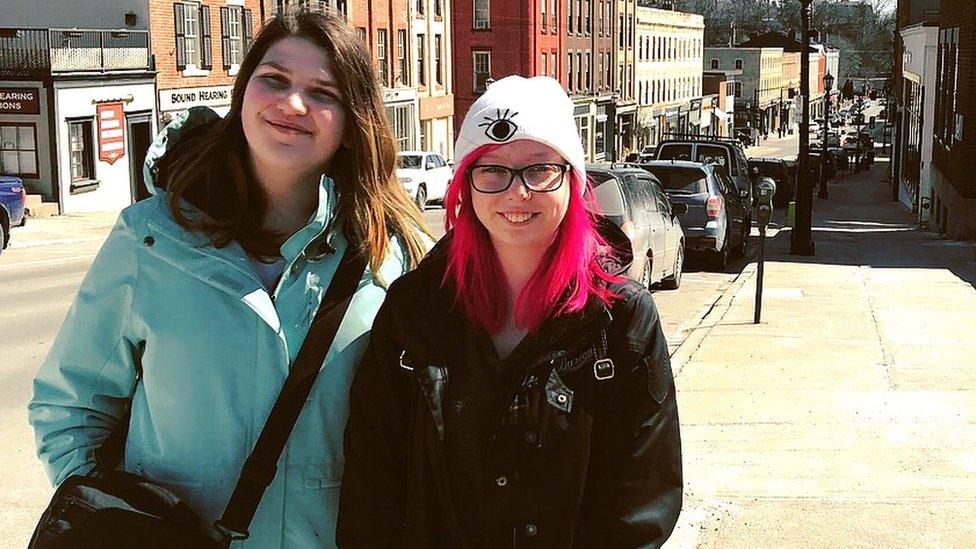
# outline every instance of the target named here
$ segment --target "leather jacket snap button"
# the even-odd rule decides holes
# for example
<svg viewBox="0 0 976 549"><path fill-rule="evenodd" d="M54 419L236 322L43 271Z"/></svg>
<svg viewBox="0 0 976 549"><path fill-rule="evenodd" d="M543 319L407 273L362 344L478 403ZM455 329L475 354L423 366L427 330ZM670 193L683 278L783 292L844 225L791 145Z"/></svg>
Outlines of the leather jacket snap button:
<svg viewBox="0 0 976 549"><path fill-rule="evenodd" d="M524 530L526 535L531 537L536 535L538 532L538 528L535 524L530 523L525 526Z"/></svg>
<svg viewBox="0 0 976 549"><path fill-rule="evenodd" d="M155 241L155 239L151 236L146 236L143 241L145 245L150 247L154 245Z"/></svg>
<svg viewBox="0 0 976 549"><path fill-rule="evenodd" d="M524 435L524 439L526 443L533 444L538 440L538 433L535 431L527 431Z"/></svg>
<svg viewBox="0 0 976 549"><path fill-rule="evenodd" d="M504 487L508 484L508 480L507 477L503 476L499 476L496 480L496 485L500 487Z"/></svg>

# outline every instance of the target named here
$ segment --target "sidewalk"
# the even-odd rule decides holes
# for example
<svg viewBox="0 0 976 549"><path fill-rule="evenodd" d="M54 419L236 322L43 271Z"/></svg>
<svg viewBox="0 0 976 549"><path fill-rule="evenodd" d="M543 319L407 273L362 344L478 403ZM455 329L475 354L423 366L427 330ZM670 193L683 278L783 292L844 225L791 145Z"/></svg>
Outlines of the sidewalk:
<svg viewBox="0 0 976 549"><path fill-rule="evenodd" d="M668 547L970 547L976 536L976 387L976 249L973 244L949 241L915 227L911 214L890 199L890 188L880 180L888 166L881 160L869 172L831 184L829 201L814 199L815 257L790 256L788 229L767 242L762 324L752 324L757 266L751 263L674 355L682 433L686 493L683 514Z"/></svg>
<svg viewBox="0 0 976 549"><path fill-rule="evenodd" d="M98 212L71 214L48 217L28 219L27 224L23 227L14 227L11 232L11 241L10 245L12 249L42 246L57 244L85 242L104 240L119 216L119 211L113 212Z"/></svg>

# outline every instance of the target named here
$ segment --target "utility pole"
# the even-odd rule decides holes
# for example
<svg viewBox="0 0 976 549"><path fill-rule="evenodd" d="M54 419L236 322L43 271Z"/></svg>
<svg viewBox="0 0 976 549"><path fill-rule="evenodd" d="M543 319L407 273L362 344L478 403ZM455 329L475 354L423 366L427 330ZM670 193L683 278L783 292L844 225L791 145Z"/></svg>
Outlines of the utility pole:
<svg viewBox="0 0 976 549"><path fill-rule="evenodd" d="M791 233L791 255L814 255L815 247L812 237L812 216L813 190L809 165L809 123L810 77L809 56L810 42L809 29L812 0L800 0L802 5L801 14L802 51L801 56L801 77L800 90L802 107L799 144L795 225Z"/></svg>

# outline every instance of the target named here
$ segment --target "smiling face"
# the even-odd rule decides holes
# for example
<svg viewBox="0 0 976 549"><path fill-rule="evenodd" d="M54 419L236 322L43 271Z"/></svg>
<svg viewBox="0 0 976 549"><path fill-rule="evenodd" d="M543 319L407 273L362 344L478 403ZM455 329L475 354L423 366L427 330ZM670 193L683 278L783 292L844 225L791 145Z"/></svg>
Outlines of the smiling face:
<svg viewBox="0 0 976 549"><path fill-rule="evenodd" d="M331 158L341 145L346 127L346 114L343 97L338 85L331 56L309 40L290 36L277 42L270 47L247 83L241 114L243 129L252 161L256 169L287 170L291 173L316 174L327 169Z"/></svg>
<svg viewBox="0 0 976 549"><path fill-rule="evenodd" d="M506 191L495 194L484 194L471 187L471 198L473 209L477 217L487 230L496 249L504 248L540 255L545 252L555 239L559 227L567 211L571 192L570 177L568 171L563 177L562 183L557 190L544 193L529 191L518 177ZM536 141L521 140L506 144L485 154L474 162L472 166L487 165L497 165L518 169L534 164L546 163L565 164L565 159L553 149Z"/></svg>

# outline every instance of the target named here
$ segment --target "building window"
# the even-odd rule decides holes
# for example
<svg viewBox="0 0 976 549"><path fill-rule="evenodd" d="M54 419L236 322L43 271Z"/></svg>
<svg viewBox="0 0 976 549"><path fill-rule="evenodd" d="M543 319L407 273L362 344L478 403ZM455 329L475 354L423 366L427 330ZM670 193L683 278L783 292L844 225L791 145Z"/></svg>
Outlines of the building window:
<svg viewBox="0 0 976 549"><path fill-rule="evenodd" d="M490 9L489 0L474 0L473 5L474 11L473 28L478 29L486 29L490 28Z"/></svg>
<svg viewBox="0 0 976 549"><path fill-rule="evenodd" d="M36 126L32 124L5 124L0 126L0 174L14 175L35 178L39 176L37 166L38 162L36 142Z"/></svg>
<svg viewBox="0 0 976 549"><path fill-rule="evenodd" d="M401 85L410 86L410 77L408 67L407 54L407 30L397 30L397 66L399 74L397 76Z"/></svg>
<svg viewBox="0 0 976 549"><path fill-rule="evenodd" d="M92 125L92 120L68 121L69 135L70 167L71 182L74 182L93 179L94 171L94 155Z"/></svg>
<svg viewBox="0 0 976 549"><path fill-rule="evenodd" d="M540 74L544 76L548 76L549 72L548 71L548 56L546 52L541 52L541 69Z"/></svg>
<svg viewBox="0 0 976 549"><path fill-rule="evenodd" d="M380 81L383 86L389 86L389 64L387 55L388 47L388 29L377 29L376 46L377 61Z"/></svg>
<svg viewBox="0 0 976 549"><path fill-rule="evenodd" d="M442 86L444 82L443 73L443 64L442 37L439 33L434 36L435 74L436 83Z"/></svg>
<svg viewBox="0 0 976 549"><path fill-rule="evenodd" d="M739 98L742 96L742 82L734 82L734 97Z"/></svg>
<svg viewBox="0 0 976 549"><path fill-rule="evenodd" d="M356 32L359 37L362 41L368 45L367 40L367 31L365 27L357 27Z"/></svg>
<svg viewBox="0 0 976 549"><path fill-rule="evenodd" d="M473 51L474 82L474 93L485 93L487 86L487 81L490 77L491 73L491 56L489 51Z"/></svg>
<svg viewBox="0 0 976 549"><path fill-rule="evenodd" d="M554 33L558 33L558 0L553 0L551 13L552 23L552 30ZM544 0L542 1L548 1Z"/></svg>
<svg viewBox="0 0 976 549"><path fill-rule="evenodd" d="M710 68L713 69L719 69L719 60L716 58L712 58L710 61Z"/></svg>
<svg viewBox="0 0 976 549"><path fill-rule="evenodd" d="M238 66L242 63L244 55L251 42L252 32L252 24L251 11L238 7L227 6L220 8L221 37L223 65L226 71L234 66Z"/></svg>
<svg viewBox="0 0 976 549"><path fill-rule="evenodd" d="M210 7L206 5L179 2L173 4L175 29L176 60L177 70L198 69L209 70L212 66L212 50L210 30Z"/></svg>
<svg viewBox="0 0 976 549"><path fill-rule="evenodd" d="M549 0L541 0L541 27L543 31L546 31L548 26L548 16L547 11Z"/></svg>
<svg viewBox="0 0 976 549"><path fill-rule="evenodd" d="M574 8L575 0L568 0L567 4L568 6L567 14L568 16L567 23L568 21L568 32L573 34L574 30Z"/></svg>
<svg viewBox="0 0 976 549"><path fill-rule="evenodd" d="M587 52L585 58L585 81L587 90L592 90L591 73L591 63L592 61L591 56L591 52Z"/></svg>
<svg viewBox="0 0 976 549"><path fill-rule="evenodd" d="M426 66L426 34L419 34L416 36L417 44L417 80L418 86L425 87L427 83L425 70Z"/></svg>
<svg viewBox="0 0 976 549"><path fill-rule="evenodd" d="M433 0L433 9L435 17L440 18L443 16L442 10L442 4L441 0Z"/></svg>
<svg viewBox="0 0 976 549"><path fill-rule="evenodd" d="M620 15L619 21L618 44L619 48L624 48L625 44L625 27L624 22L625 24L624 15Z"/></svg>
<svg viewBox="0 0 976 549"><path fill-rule="evenodd" d="M576 79L576 90L583 90L583 58L582 53L577 52L576 57L577 68Z"/></svg>
<svg viewBox="0 0 976 549"><path fill-rule="evenodd" d="M574 88L574 54L570 51L567 56L568 63L567 64L567 85L568 89L572 91Z"/></svg>
<svg viewBox="0 0 976 549"><path fill-rule="evenodd" d="M424 16L425 14L425 0L416 0L416 11L418 16Z"/></svg>
<svg viewBox="0 0 976 549"><path fill-rule="evenodd" d="M583 0L570 0L571 2L575 2L577 11L576 16L576 32L580 35L583 31Z"/></svg>
<svg viewBox="0 0 976 549"><path fill-rule="evenodd" d="M934 132L937 139L947 148L952 148L957 132L958 85L959 63L959 27L940 30L937 68L936 97L936 107L934 125Z"/></svg>
<svg viewBox="0 0 976 549"><path fill-rule="evenodd" d="M587 35L591 34L591 25L590 10L591 4L590 0L585 0L584 12L585 24L585 31Z"/></svg>
<svg viewBox="0 0 976 549"><path fill-rule="evenodd" d="M737 70L742 70L743 66L743 60L741 59L735 59L734 64L734 68Z"/></svg>
<svg viewBox="0 0 976 549"><path fill-rule="evenodd" d="M415 146L414 121L414 106L411 104L393 105L387 107L387 115L395 135L398 150L413 150Z"/></svg>

